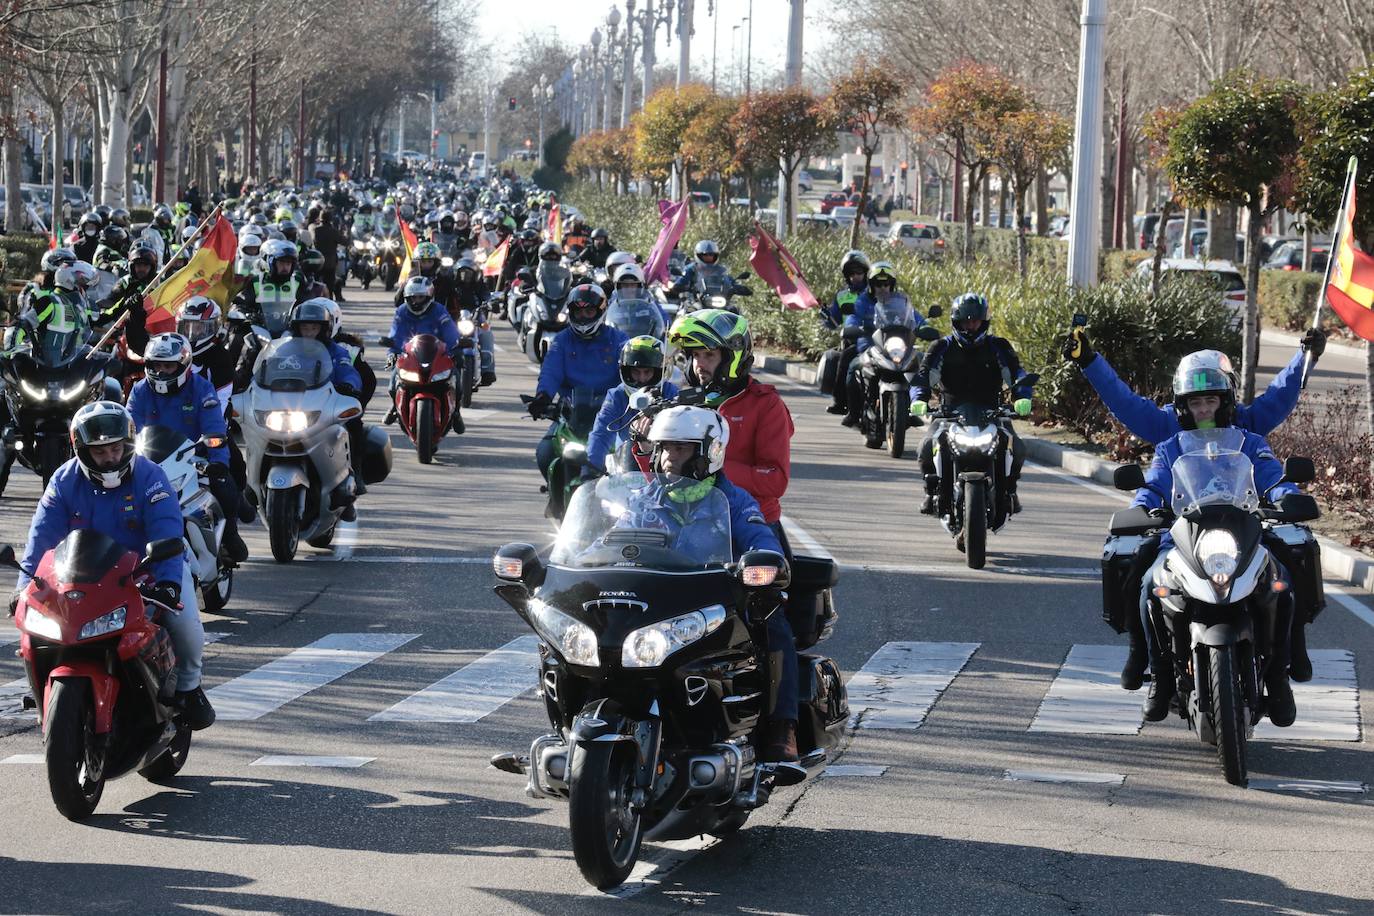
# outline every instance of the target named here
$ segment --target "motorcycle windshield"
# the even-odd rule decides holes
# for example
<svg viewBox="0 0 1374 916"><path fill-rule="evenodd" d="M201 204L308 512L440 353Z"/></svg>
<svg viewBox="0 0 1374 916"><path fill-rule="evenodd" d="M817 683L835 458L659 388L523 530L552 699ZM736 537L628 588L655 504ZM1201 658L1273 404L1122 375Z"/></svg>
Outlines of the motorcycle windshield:
<svg viewBox="0 0 1374 916"><path fill-rule="evenodd" d="M138 432L135 444L136 453L159 465L172 455L180 452L187 443L184 433L166 426L154 424L147 426Z"/></svg>
<svg viewBox="0 0 1374 916"><path fill-rule="evenodd" d="M110 298L118 281L118 277L109 270L97 268L95 281L87 290L87 299L93 303L102 303Z"/></svg>
<svg viewBox="0 0 1374 916"><path fill-rule="evenodd" d="M565 397L563 403L563 414L570 429L577 438L585 442L590 435L595 424L595 420L606 394L587 387L578 387Z"/></svg>
<svg viewBox="0 0 1374 916"><path fill-rule="evenodd" d="M905 297L893 295L888 298L886 302L877 303L875 309L875 325L879 328L890 328L903 327L909 329L914 329L916 325L914 312L909 301Z"/></svg>
<svg viewBox="0 0 1374 916"><path fill-rule="evenodd" d="M732 279L722 264L706 265L699 264L696 276L696 285L697 291L706 295L728 295L733 287Z"/></svg>
<svg viewBox="0 0 1374 916"><path fill-rule="evenodd" d="M618 299L611 302L607 310L606 323L622 331L631 337L643 335L662 338L665 331L665 324L661 310L656 303L641 299Z"/></svg>
<svg viewBox="0 0 1374 916"><path fill-rule="evenodd" d="M276 337L286 332L290 323L290 314L294 304L294 298L276 296L268 298L261 303L261 307L264 326L272 336Z"/></svg>
<svg viewBox="0 0 1374 916"><path fill-rule="evenodd" d="M537 278L540 291L543 297L556 300L564 298L567 294L572 282L572 275L569 269L558 264L546 262L541 262Z"/></svg>
<svg viewBox="0 0 1374 916"><path fill-rule="evenodd" d="M417 361L426 367L432 364L445 349L444 344L437 337L427 334L421 334L411 338L406 348Z"/></svg>
<svg viewBox="0 0 1374 916"><path fill-rule="evenodd" d="M1172 466L1171 509L1178 516L1206 506L1232 506L1252 513L1259 507L1259 496L1254 480L1253 463L1241 450L1244 440L1243 431L1233 428L1210 430L1190 430L1179 434L1182 453Z"/></svg>
<svg viewBox="0 0 1374 916"><path fill-rule="evenodd" d="M299 392L323 387L332 378L332 364L329 352L319 341L307 338L286 337L274 340L264 348L255 365L254 382L263 389L280 392Z"/></svg>
<svg viewBox="0 0 1374 916"><path fill-rule="evenodd" d="M550 562L575 568L630 567L677 571L723 566L733 560L729 504L721 491L708 483L667 475L646 475L638 472L604 477L575 491L551 554Z"/></svg>
<svg viewBox="0 0 1374 916"><path fill-rule="evenodd" d="M84 528L75 530L62 540L54 550L53 563L58 582L62 584L97 583L119 562L128 551L113 539L92 529Z"/></svg>
<svg viewBox="0 0 1374 916"><path fill-rule="evenodd" d="M78 357L87 338L89 330L84 309L79 304L70 302L61 296L51 300L51 315L32 332L32 356L35 362L44 367L53 368L67 365Z"/></svg>

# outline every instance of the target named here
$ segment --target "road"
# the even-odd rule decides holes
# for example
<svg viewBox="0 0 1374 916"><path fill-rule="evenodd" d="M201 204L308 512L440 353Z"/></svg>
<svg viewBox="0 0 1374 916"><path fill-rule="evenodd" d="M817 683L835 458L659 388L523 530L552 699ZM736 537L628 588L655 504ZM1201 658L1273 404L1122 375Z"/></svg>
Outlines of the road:
<svg viewBox="0 0 1374 916"><path fill-rule="evenodd" d="M83 826L64 821L47 798L38 730L18 709L20 663L0 657L0 759L6 779L0 809L7 839L0 851L0 912L571 913L589 912L878 913L1349 913L1374 911L1374 881L1365 863L1374 840L1365 786L1374 782L1374 760L1358 713L1374 656L1374 612L1367 597L1336 597L1310 634L1324 682L1298 688L1299 724L1284 734L1261 734L1252 746L1252 789L1228 788L1213 757L1176 720L1140 727L1139 698L1114 686L1124 642L1100 623L1097 562L1107 515L1121 505L1119 494L1032 466L1021 488L1026 511L991 542L989 568L970 572L938 524L917 514L918 465L871 451L823 410L826 400L785 378L774 377L796 419L791 487L784 503L796 544L830 551L843 565L837 634L821 647L846 671L857 721L828 775L780 794L729 842L646 846L644 865L617 900L588 891L570 855L564 806L524 797L522 781L487 766L491 753L525 747L548 726L533 698L528 630L491 591L491 548L505 541L550 542L532 454L540 428L522 416L516 394L531 391L534 373L502 329L498 385L478 395L464 437L446 439L434 465L423 468L397 432L394 474L364 498L356 531L286 567L271 562L261 526L245 533L253 552L226 615L208 618L207 681L222 721L196 736L184 774L168 789L132 776L109 785L97 813ZM0 504L0 540L21 541L38 491L35 479L19 472ZM351 292L345 324L375 337L388 323L380 295Z"/></svg>

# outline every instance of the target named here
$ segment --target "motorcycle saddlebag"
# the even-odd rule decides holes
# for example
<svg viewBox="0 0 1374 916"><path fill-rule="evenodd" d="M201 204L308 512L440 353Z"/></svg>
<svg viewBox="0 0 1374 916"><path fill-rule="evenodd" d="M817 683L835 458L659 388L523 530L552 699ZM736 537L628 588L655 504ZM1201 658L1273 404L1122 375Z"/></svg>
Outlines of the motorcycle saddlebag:
<svg viewBox="0 0 1374 916"><path fill-rule="evenodd" d="M377 426L369 426L367 430L364 455L362 465L362 471L365 483L371 485L382 482L388 477L392 467L393 459L390 439L384 428Z"/></svg>
<svg viewBox="0 0 1374 916"><path fill-rule="evenodd" d="M792 580L788 590L787 613L798 650L807 649L829 636L837 617L831 590L838 580L838 570L833 560L794 555L791 564Z"/></svg>
<svg viewBox="0 0 1374 916"><path fill-rule="evenodd" d="M1288 524L1275 526L1272 530L1273 537L1282 542L1283 548L1278 557L1288 571L1292 584L1296 613L1305 615L1307 623L1313 622L1326 605L1322 575L1320 543L1306 526Z"/></svg>
<svg viewBox="0 0 1374 916"><path fill-rule="evenodd" d="M1101 562L1102 580L1102 619L1118 633L1126 632L1126 614L1139 613L1139 597L1143 576L1148 567L1148 560L1141 553L1146 541L1157 544L1157 538L1138 535L1114 535L1108 537L1104 545Z"/></svg>
<svg viewBox="0 0 1374 916"><path fill-rule="evenodd" d="M827 396L832 395L837 386L841 384L840 377L841 370L840 365L841 351L832 348L825 351L820 357L817 367L817 383L821 392Z"/></svg>
<svg viewBox="0 0 1374 916"><path fill-rule="evenodd" d="M846 692L839 669L833 661L823 656L803 654L799 656L799 717L797 733L798 751L803 754L818 748L829 750L837 745L850 715Z"/></svg>

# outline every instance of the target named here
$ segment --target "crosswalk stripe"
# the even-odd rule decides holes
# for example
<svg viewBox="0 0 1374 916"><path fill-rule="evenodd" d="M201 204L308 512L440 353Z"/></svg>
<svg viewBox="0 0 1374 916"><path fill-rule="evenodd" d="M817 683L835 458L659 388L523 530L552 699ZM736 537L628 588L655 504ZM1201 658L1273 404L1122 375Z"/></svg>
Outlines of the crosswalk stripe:
<svg viewBox="0 0 1374 916"><path fill-rule="evenodd" d="M339 756L307 756L285 755L267 755L254 760L249 766L292 767L340 768L359 768L375 760L375 757Z"/></svg>
<svg viewBox="0 0 1374 916"><path fill-rule="evenodd" d="M1075 645L1071 648L1028 730L1034 732L1086 734L1132 735L1138 733L1143 722L1140 693L1122 690L1119 679L1128 651L1126 647L1111 645Z"/></svg>
<svg viewBox="0 0 1374 916"><path fill-rule="evenodd" d="M373 661L416 638L418 634L364 633L334 633L212 689L207 693L220 721L254 720Z"/></svg>
<svg viewBox="0 0 1374 916"><path fill-rule="evenodd" d="M537 682L539 637L533 635L522 636L491 652L389 708L370 717L368 721L389 721L475 723L517 697L535 687Z"/></svg>
<svg viewBox="0 0 1374 916"><path fill-rule="evenodd" d="M980 643L908 642L886 642L853 677L846 686L856 728L883 729L914 729L920 727L937 699L965 666Z"/></svg>
<svg viewBox="0 0 1374 916"><path fill-rule="evenodd" d="M1357 742L1361 740L1361 729L1358 686L1353 653L1346 650L1308 650L1314 673L1312 680L1305 684L1292 683L1297 707L1297 720L1287 728L1274 727L1267 718L1255 726L1254 737L1262 740L1285 741L1311 741L1316 740Z"/></svg>

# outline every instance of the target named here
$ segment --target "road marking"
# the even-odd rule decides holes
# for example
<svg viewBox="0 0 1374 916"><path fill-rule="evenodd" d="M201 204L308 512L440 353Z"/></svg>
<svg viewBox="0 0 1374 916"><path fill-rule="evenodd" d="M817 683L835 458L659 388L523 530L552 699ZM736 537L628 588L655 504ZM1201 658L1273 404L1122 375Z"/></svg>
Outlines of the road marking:
<svg viewBox="0 0 1374 916"><path fill-rule="evenodd" d="M1292 684L1299 718L1288 728L1277 728L1266 719L1255 726L1254 735L1257 739L1282 742L1291 741L1336 741L1357 742L1361 741L1361 728L1358 685L1353 653L1346 650L1309 650L1314 672L1311 682Z"/></svg>
<svg viewBox="0 0 1374 916"><path fill-rule="evenodd" d="M330 558L336 561L343 561L351 558L359 537L359 523L356 519L352 522L342 521L337 523L334 537L331 547Z"/></svg>
<svg viewBox="0 0 1374 916"><path fill-rule="evenodd" d="M1044 471L1068 480L1078 485L1119 502L1128 503L1132 501L1133 495L1109 488L1092 481L1085 479L1065 470L1027 460L1024 466Z"/></svg>
<svg viewBox="0 0 1374 916"><path fill-rule="evenodd" d="M624 899L632 897L649 888L661 884L667 873L720 842L717 838L700 836L683 840L661 842L652 845L662 853L649 858L641 857L624 883L607 893L588 888L583 894Z"/></svg>
<svg viewBox="0 0 1374 916"><path fill-rule="evenodd" d="M234 634L221 631L207 631L204 631L204 645L212 645Z"/></svg>
<svg viewBox="0 0 1374 916"><path fill-rule="evenodd" d="M1354 597L1343 590L1327 584L1326 593L1335 599L1356 617L1367 625L1374 627L1374 612Z"/></svg>
<svg viewBox="0 0 1374 916"><path fill-rule="evenodd" d="M370 716L368 721L389 721L475 723L522 694L535 688L538 682L538 654L539 636L527 635L519 637L383 711Z"/></svg>
<svg viewBox="0 0 1374 916"><path fill-rule="evenodd" d="M915 729L921 726L933 704L965 666L980 644L943 642L888 642L878 650L850 680L847 689L855 728L884 729Z"/></svg>
<svg viewBox="0 0 1374 916"><path fill-rule="evenodd" d="M433 555L373 555L359 556L355 555L349 559L351 563L390 563L413 564L470 565L483 565L490 566L492 558L488 556L481 557ZM333 557L321 556L319 560L333 561ZM309 561L315 558L306 555L302 560ZM263 560L264 563L272 563L275 567L275 561Z"/></svg>
<svg viewBox="0 0 1374 916"><path fill-rule="evenodd" d="M267 755L254 760L249 766L292 767L349 768L359 768L375 760L375 757Z"/></svg>
<svg viewBox="0 0 1374 916"><path fill-rule="evenodd" d="M1075 645L1071 647L1027 731L1072 734L1134 735L1139 733L1143 720L1140 694L1120 688L1120 672L1128 653L1127 647L1112 645Z"/></svg>
<svg viewBox="0 0 1374 916"><path fill-rule="evenodd" d="M1126 777L1122 774L1095 772L1018 770L1007 769L1004 773L1004 781L1021 781L1060 784L1122 785Z"/></svg>
<svg viewBox="0 0 1374 916"><path fill-rule="evenodd" d="M6 646L14 643L18 643L20 639L19 631L15 630L0 636L0 647Z"/></svg>
<svg viewBox="0 0 1374 916"><path fill-rule="evenodd" d="M1355 782L1326 780L1288 779L1252 777L1248 780L1248 787L1253 790L1318 794L1365 794L1366 784Z"/></svg>
<svg viewBox="0 0 1374 916"><path fill-rule="evenodd" d="M842 570L851 570L912 575L949 574L969 574L981 577L990 573L996 573L1020 576L1033 576L1037 575L1082 578L1098 578L1101 574L1097 567L1006 567L991 565L981 570L969 570L965 564L945 563L924 563L918 566L903 564L877 564L871 563L853 564L837 560Z"/></svg>
<svg viewBox="0 0 1374 916"><path fill-rule="evenodd" d="M418 634L362 633L334 633L212 689L207 693L220 721L237 721L254 720L373 661L416 638Z"/></svg>
<svg viewBox="0 0 1374 916"><path fill-rule="evenodd" d="M807 552L803 555L834 561L834 556L789 516L783 515L780 520L785 531L790 539L796 542Z"/></svg>
<svg viewBox="0 0 1374 916"><path fill-rule="evenodd" d="M535 374L539 374L541 371L541 367L533 364L526 363L525 365L528 370Z"/></svg>
<svg viewBox="0 0 1374 916"><path fill-rule="evenodd" d="M824 770L822 775L834 777L882 777L890 767L882 765L829 765Z"/></svg>
<svg viewBox="0 0 1374 916"><path fill-rule="evenodd" d="M45 763L45 758L43 754L27 753L29 754L18 754L7 757L0 761L1 765L40 765Z"/></svg>
<svg viewBox="0 0 1374 916"><path fill-rule="evenodd" d="M479 422L499 412L494 409L488 409L472 410L470 409L462 412L462 416L464 420L465 424L469 424Z"/></svg>

